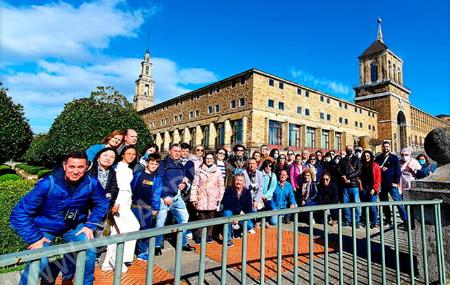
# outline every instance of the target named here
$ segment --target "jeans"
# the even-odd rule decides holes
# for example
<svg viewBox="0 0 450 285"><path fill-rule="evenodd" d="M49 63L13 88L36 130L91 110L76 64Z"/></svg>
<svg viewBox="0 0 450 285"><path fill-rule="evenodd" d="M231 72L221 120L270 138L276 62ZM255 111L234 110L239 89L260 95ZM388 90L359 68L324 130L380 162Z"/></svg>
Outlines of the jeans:
<svg viewBox="0 0 450 285"><path fill-rule="evenodd" d="M373 189L369 188L366 188L368 189L363 190L361 200L364 202L377 202L378 198L378 194L371 195L370 192ZM371 215L370 219L372 224L375 225L377 225L378 221L378 213L377 206L371 206L370 209Z"/></svg>
<svg viewBox="0 0 450 285"><path fill-rule="evenodd" d="M387 194L391 194L390 195L394 201L402 201L403 199L400 193L398 188L390 186L381 186L381 190L379 195L380 197L380 201L389 201L389 195ZM383 210L385 217L386 223L389 224L391 223L391 211L389 206L385 206L384 205ZM407 221L407 214L404 205L398 205L398 210L402 220L405 222Z"/></svg>
<svg viewBox="0 0 450 285"><path fill-rule="evenodd" d="M343 191L343 203L346 204L352 202L356 203L360 203L361 202L359 194L359 188L357 187L344 187L342 193ZM345 208L345 222L347 223L351 223L352 219L351 218L351 212L350 208ZM361 207L357 207L356 210L356 215L355 220L356 224L359 224L360 220Z"/></svg>
<svg viewBox="0 0 450 285"><path fill-rule="evenodd" d="M241 213L234 213L230 210L224 210L223 212L223 216L225 217L229 217L234 215L238 215ZM247 224L248 230L253 229L254 225L253 221L251 220L247 220ZM229 226L228 235L228 240L231 240L231 235L233 230L232 227L231 223L229 223L228 228ZM240 227L242 228L243 226L243 222L239 222Z"/></svg>
<svg viewBox="0 0 450 285"><path fill-rule="evenodd" d="M156 218L156 228L164 227L167 217L168 212L170 211L178 224L187 223L189 219L189 215L185 203L181 197L173 200L173 203L169 206L165 205L165 204L161 199L161 206ZM156 237L156 247L163 247L163 242L164 240L162 235ZM186 231L183 231L182 238L182 246L188 245L187 244Z"/></svg>
<svg viewBox="0 0 450 285"><path fill-rule="evenodd" d="M144 230L153 228L152 222L153 222L152 212L152 208L141 207L133 205L131 209L133 213L138 221L140 225L140 229L138 230ZM137 245L136 249L138 255L142 253L147 253L148 249L148 238L143 238L145 239L141 239L137 240Z"/></svg>
<svg viewBox="0 0 450 285"><path fill-rule="evenodd" d="M264 207L262 211L270 211L275 209L274 204L272 200L265 200L264 203ZM272 216L271 218L270 216L269 224L274 225L278 224L277 223L277 218L276 216Z"/></svg>
<svg viewBox="0 0 450 285"><path fill-rule="evenodd" d="M49 264L48 258L41 258L39 271L42 279L40 284L53 284L59 270L63 273L65 279L73 279L75 272L76 259L73 254L65 254L62 261L56 261ZM83 284L88 285L93 284L94 276L96 252L96 248L89 248L86 252L85 272ZM83 241L88 239L84 233L77 235L75 234L84 227L84 224L80 224L74 229L70 230L63 234L62 238L65 243L70 242ZM28 262L21 276L19 285L26 285L28 281L29 266L29 262ZM52 234L43 232L44 236L52 242L55 240L56 236ZM51 245L45 242L44 246L45 248Z"/></svg>

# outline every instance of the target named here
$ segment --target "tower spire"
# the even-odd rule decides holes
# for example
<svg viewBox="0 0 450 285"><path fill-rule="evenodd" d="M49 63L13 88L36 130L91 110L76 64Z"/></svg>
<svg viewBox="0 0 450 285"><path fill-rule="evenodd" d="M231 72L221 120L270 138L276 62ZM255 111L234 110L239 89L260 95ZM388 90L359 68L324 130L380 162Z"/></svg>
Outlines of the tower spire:
<svg viewBox="0 0 450 285"><path fill-rule="evenodd" d="M377 23L378 21L378 27L377 40L383 43L384 43L382 31L382 26L381 28L382 21L381 17L378 17Z"/></svg>

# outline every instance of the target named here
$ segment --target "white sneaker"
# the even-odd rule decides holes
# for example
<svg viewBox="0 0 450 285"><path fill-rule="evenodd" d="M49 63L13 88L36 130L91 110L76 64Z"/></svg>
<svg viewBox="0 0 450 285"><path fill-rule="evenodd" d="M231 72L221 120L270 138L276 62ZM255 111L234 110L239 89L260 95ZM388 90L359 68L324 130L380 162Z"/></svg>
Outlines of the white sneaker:
<svg viewBox="0 0 450 285"><path fill-rule="evenodd" d="M108 264L103 264L101 268L102 271L104 272L108 272L113 271L113 267L112 267Z"/></svg>
<svg viewBox="0 0 450 285"><path fill-rule="evenodd" d="M249 231L248 229L248 233L252 234L256 234L256 231L254 229L250 229Z"/></svg>
<svg viewBox="0 0 450 285"><path fill-rule="evenodd" d="M186 238L192 240L193 239L193 235L192 232L190 232L186 234Z"/></svg>

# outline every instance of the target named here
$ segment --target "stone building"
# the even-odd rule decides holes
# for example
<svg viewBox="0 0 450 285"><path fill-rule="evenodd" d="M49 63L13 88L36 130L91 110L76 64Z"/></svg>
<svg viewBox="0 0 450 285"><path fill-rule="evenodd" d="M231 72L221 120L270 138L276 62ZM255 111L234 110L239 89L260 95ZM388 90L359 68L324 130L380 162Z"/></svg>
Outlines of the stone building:
<svg viewBox="0 0 450 285"><path fill-rule="evenodd" d="M432 129L450 124L432 116L411 105L409 99L410 90L403 85L403 60L396 55L384 44L380 19L377 39L363 53L359 58L360 66L360 83L355 89L355 103L350 102L256 69L251 69L150 107L137 108L152 133L156 143L165 151L171 143L182 142L214 148L220 145L229 147L240 142L250 148L256 148L264 144L281 149L342 150L348 143L374 149L383 139L392 141L394 151L399 151L401 147L409 146L416 150L422 150L425 136ZM136 93L136 106L149 106L139 102L141 97ZM154 82L141 74L135 85L140 86L140 80L145 78L149 82ZM144 59L142 73L147 63ZM153 83L148 85L153 89Z"/></svg>

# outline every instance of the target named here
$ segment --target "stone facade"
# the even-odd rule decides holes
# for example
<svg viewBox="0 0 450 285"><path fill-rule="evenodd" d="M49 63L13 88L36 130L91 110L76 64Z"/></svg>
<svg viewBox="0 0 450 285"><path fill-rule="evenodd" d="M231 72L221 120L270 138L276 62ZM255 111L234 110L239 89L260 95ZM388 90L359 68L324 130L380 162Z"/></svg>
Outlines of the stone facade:
<svg viewBox="0 0 450 285"><path fill-rule="evenodd" d="M355 87L355 104L256 69L248 70L204 87L139 111L154 137L157 144L165 151L172 142L186 142L192 145L202 144L212 149L220 145L229 147L239 142L251 148L257 148L264 143L280 149L343 150L348 144L361 146L365 149L381 150L377 147L383 139L391 141L393 150L398 152L401 148L406 146L422 151L424 139L427 133L437 127L450 126L448 122L432 116L412 106L409 100L410 90L404 86L403 60L393 53L384 43L380 24L377 40L369 46L359 58L360 81L359 86Z"/></svg>

